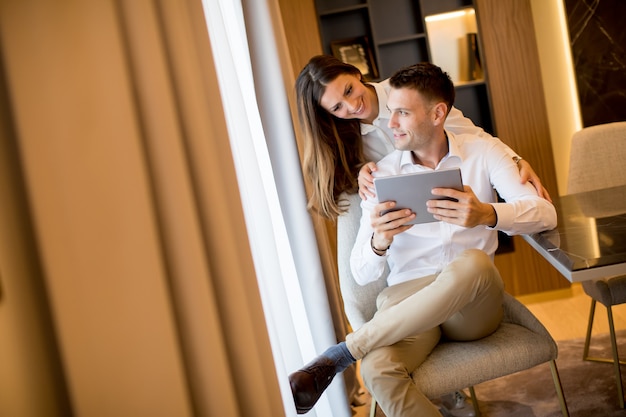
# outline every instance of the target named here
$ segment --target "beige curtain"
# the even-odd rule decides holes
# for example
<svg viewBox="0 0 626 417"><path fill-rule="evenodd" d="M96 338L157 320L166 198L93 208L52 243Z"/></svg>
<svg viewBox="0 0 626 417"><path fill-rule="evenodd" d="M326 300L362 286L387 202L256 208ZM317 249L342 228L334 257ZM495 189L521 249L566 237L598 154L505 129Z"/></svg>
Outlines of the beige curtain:
<svg viewBox="0 0 626 417"><path fill-rule="evenodd" d="M75 416L284 416L251 258L201 4L194 0L79 1L3 0L0 4L0 35L10 110L7 114L16 136L4 139L17 143L26 194L38 251L27 255L41 263L71 407ZM11 288L3 287L3 297L11 297Z"/></svg>
<svg viewBox="0 0 626 417"><path fill-rule="evenodd" d="M294 88L296 76L312 55L321 54L321 46L316 25L312 25L316 20L313 2L305 1L295 2L287 0L268 0L267 4L274 24L277 47L283 60L280 65L286 69L284 73L286 78L285 82L300 158L302 160L303 139L300 134L297 117L297 108ZM350 330L343 308L337 272L336 247L336 226L333 222L325 220L312 212L311 216L316 236L317 246L327 293L329 306L335 331L336 341L343 341ZM356 400L361 389L356 373L356 366L351 366L342 375L344 379L348 396L352 401Z"/></svg>

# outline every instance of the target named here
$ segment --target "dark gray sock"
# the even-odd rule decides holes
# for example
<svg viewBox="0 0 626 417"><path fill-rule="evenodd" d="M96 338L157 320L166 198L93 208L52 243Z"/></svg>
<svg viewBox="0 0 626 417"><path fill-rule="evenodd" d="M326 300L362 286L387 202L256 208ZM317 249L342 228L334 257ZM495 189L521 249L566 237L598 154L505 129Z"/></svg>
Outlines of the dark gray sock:
<svg viewBox="0 0 626 417"><path fill-rule="evenodd" d="M335 362L336 366L335 372L338 373L343 371L352 364L356 361L348 350L345 342L341 342L336 345L332 346L325 351L322 355L330 359Z"/></svg>

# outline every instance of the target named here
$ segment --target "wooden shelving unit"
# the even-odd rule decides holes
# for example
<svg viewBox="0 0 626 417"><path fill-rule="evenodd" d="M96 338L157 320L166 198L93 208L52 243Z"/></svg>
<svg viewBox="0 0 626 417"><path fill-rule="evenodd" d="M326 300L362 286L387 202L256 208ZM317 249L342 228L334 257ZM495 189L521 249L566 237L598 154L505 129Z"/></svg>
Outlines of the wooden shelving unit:
<svg viewBox="0 0 626 417"><path fill-rule="evenodd" d="M324 53L332 54L331 42L363 37L367 38L378 73L376 80L386 79L399 69L405 66L424 61L433 62L449 72L457 88L456 106L475 123L495 135L486 71L478 80L470 80L458 67L467 68L463 61L469 58L462 43L466 33L454 33L459 31L459 21L450 21L448 27L455 30L440 30L446 23L429 24L426 17L452 12L463 13L471 10L473 22L468 25L467 32L477 32L472 0L316 0L315 5L318 19L321 41ZM478 37L479 53L478 57L481 62L480 38Z"/></svg>

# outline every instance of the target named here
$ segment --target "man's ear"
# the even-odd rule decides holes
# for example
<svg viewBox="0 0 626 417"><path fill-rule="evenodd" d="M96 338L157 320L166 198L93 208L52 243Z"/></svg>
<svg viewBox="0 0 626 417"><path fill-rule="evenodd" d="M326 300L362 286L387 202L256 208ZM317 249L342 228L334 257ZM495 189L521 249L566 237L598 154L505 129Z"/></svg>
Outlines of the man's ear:
<svg viewBox="0 0 626 417"><path fill-rule="evenodd" d="M445 121L448 112L448 108L447 105L443 102L439 102L434 106L433 117L433 123L436 125L443 125Z"/></svg>

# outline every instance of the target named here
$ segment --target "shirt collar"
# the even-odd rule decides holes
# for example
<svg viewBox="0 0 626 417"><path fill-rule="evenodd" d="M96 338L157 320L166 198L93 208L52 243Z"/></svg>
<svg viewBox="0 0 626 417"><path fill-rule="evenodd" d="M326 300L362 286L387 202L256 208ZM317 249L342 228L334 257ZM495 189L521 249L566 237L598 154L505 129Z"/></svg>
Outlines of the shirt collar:
<svg viewBox="0 0 626 417"><path fill-rule="evenodd" d="M377 95L379 108L378 115L372 124L367 124L361 123L361 134L364 135L370 133L383 123L386 124L389 119L391 114L387 107L388 91L388 79L380 83L367 83L372 86L373 86Z"/></svg>
<svg viewBox="0 0 626 417"><path fill-rule="evenodd" d="M378 83L370 83L374 86L378 99L379 108L378 117L374 120L374 124L377 124L381 122L381 119L385 119L385 124L390 118L391 114L387 106L388 98L389 85L389 81L385 80L384 82Z"/></svg>
<svg viewBox="0 0 626 417"><path fill-rule="evenodd" d="M454 133L446 130L447 136L448 136L449 150L447 157L454 157L458 158L462 162L465 158L459 140Z"/></svg>
<svg viewBox="0 0 626 417"><path fill-rule="evenodd" d="M442 166L445 162L453 158L458 160L461 164L463 162L464 156L461 148L455 135L451 131L446 131L448 139L449 151L438 164L438 168ZM407 164L414 165L412 156L410 151L403 151L401 157L400 164L400 168Z"/></svg>

